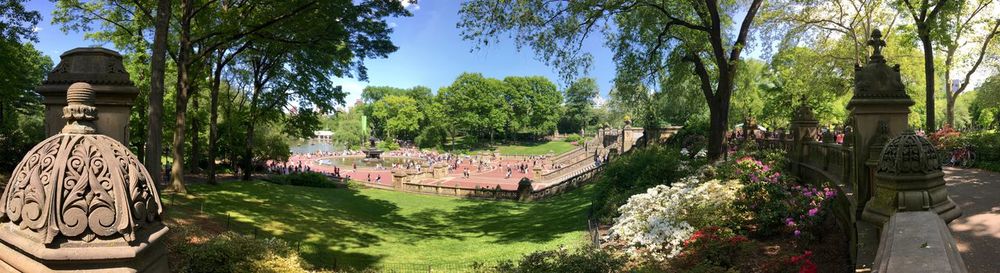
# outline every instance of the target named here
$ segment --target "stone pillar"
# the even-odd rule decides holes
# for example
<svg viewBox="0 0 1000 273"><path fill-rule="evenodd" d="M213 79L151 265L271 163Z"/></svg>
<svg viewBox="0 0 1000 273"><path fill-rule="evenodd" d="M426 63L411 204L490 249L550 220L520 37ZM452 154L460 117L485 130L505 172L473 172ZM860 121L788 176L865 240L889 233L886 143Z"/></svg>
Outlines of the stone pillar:
<svg viewBox="0 0 1000 273"><path fill-rule="evenodd" d="M130 80L129 75L124 68L121 55L114 51L98 47L81 47L66 52L60 56L61 60L49 74L45 81L36 90L43 98L43 103L45 107L45 126L46 136L52 136L59 133L65 123L62 110L66 105L66 95L68 87L72 84L78 82L84 82L90 84L96 94L95 106L101 109L95 122L96 133L108 136L122 143L128 144L128 123L132 105L139 91Z"/></svg>
<svg viewBox="0 0 1000 273"><path fill-rule="evenodd" d="M865 66L855 66L854 93L846 108L850 111L847 125L853 129L853 135L850 139L853 150L852 168L854 173L853 180L846 184L850 185L854 195L850 198L852 218L855 222L855 232L850 235L855 246L851 252L858 266L869 266L873 262L878 242L878 230L881 226L859 220L866 205L873 194L876 164L881 158L882 146L892 138L908 128L909 107L915 104L906 93L900 76L899 65L890 67L880 52L885 43L881 38L881 31L875 30L867 43L875 49Z"/></svg>
<svg viewBox="0 0 1000 273"><path fill-rule="evenodd" d="M393 188L399 190L405 189L404 188L404 183L408 182L406 178L407 178L407 175L404 169L397 169L392 171L393 179Z"/></svg>
<svg viewBox="0 0 1000 273"><path fill-rule="evenodd" d="M532 174L534 179L539 181L542 179L542 175L543 167L542 169L541 165L537 165L532 168Z"/></svg>
<svg viewBox="0 0 1000 273"><path fill-rule="evenodd" d="M805 161L807 156L805 143L814 141L814 137L818 129L818 122L815 118L811 108L808 105L804 97L803 97L799 106L793 113L793 118L790 124L790 133L793 138L792 150L788 155L791 166L791 170L800 177L802 177L802 171L799 163Z"/></svg>
<svg viewBox="0 0 1000 273"><path fill-rule="evenodd" d="M531 195L533 191L532 182L529 178L522 178L518 183L518 189L517 187L518 196L518 200L522 202L526 202L531 200Z"/></svg>
<svg viewBox="0 0 1000 273"><path fill-rule="evenodd" d="M64 97L67 106L62 109L63 125L57 133L35 146L24 158L15 170L0 199L0 272L168 272L167 251L164 241L168 229L162 222L162 204L151 177L139 160L124 144L113 138L100 134L98 118L107 116L109 120L128 121L128 112L101 113L95 102L100 100L93 85L78 81L67 87ZM75 63L75 66L95 67L106 63Z"/></svg>
<svg viewBox="0 0 1000 273"><path fill-rule="evenodd" d="M447 164L446 164L442 162L438 162L434 164L433 163L432 169L433 167L433 178L443 178L448 175L447 174Z"/></svg>

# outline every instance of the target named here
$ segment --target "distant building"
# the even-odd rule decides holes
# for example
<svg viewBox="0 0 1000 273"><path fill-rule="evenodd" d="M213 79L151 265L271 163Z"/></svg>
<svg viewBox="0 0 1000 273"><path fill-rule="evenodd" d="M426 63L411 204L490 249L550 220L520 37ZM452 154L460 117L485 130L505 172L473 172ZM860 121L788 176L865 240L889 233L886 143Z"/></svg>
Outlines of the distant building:
<svg viewBox="0 0 1000 273"><path fill-rule="evenodd" d="M320 130L322 131L315 131L313 132L315 136L313 139L316 140L325 141L329 141L331 140L334 133L331 131Z"/></svg>

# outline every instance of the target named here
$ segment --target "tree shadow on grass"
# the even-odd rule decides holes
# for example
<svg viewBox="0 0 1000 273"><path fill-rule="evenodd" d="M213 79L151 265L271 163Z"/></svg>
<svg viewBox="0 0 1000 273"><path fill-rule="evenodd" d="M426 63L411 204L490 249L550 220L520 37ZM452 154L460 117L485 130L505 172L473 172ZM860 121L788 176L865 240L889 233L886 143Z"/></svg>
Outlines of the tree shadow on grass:
<svg viewBox="0 0 1000 273"><path fill-rule="evenodd" d="M531 203L499 202L480 202L468 201L469 205L464 205L456 209L448 218L450 224L461 229L467 233L478 233L482 236L495 237L494 243L504 244L521 242L542 243L551 241L563 234L571 232L585 230L587 221L587 211L590 205L590 198L594 188L590 186L559 196L547 200Z"/></svg>
<svg viewBox="0 0 1000 273"><path fill-rule="evenodd" d="M348 266L362 268L369 267L379 262L383 257L346 251L380 245L385 241L378 233L403 234L412 229L408 219L398 214L399 209L394 203L368 197L353 189L322 189L276 185L263 182L232 182L219 187L205 186L195 187L194 191L204 200L204 211L228 223L234 230L244 234L256 234L280 238L301 247L301 255L312 264L324 268Z"/></svg>

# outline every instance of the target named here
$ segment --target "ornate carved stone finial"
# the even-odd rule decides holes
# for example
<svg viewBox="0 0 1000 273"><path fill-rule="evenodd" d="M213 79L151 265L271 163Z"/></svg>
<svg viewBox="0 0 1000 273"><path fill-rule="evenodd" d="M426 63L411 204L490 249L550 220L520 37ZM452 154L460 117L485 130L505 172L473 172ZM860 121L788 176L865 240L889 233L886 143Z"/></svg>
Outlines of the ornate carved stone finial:
<svg viewBox="0 0 1000 273"><path fill-rule="evenodd" d="M884 63L885 61L884 57L882 56L881 49L887 45L883 39L882 41L882 34L879 29L875 29L872 33L870 39L867 44L873 47L873 52L869 62L877 62Z"/></svg>
<svg viewBox="0 0 1000 273"><path fill-rule="evenodd" d="M874 223L884 223L895 211L932 211L938 214L944 221L948 222L960 216L961 211L948 195L940 162L936 149L926 138L917 135L911 130L906 130L901 135L890 140L882 151L877 167L874 194L865 207L861 219Z"/></svg>
<svg viewBox="0 0 1000 273"><path fill-rule="evenodd" d="M78 82L71 85L68 90L66 95L67 99L67 105L63 109L63 118L67 121L61 132L65 134L92 134L96 132L94 122L97 118L97 109L94 105L95 99L95 93L90 84L82 82Z"/></svg>
<svg viewBox="0 0 1000 273"><path fill-rule="evenodd" d="M95 130L94 122L97 118L95 91L89 83L77 82L69 86L62 117L67 121L61 132L44 140L29 151L15 169L0 198L0 254L0 264L4 272L167 272L166 248L161 237L169 230L162 222L162 205L149 173L135 155L122 143Z"/></svg>
<svg viewBox="0 0 1000 273"><path fill-rule="evenodd" d="M800 104L796 109L793 114L793 119L796 121L815 121L816 119L811 108L806 101L804 95Z"/></svg>

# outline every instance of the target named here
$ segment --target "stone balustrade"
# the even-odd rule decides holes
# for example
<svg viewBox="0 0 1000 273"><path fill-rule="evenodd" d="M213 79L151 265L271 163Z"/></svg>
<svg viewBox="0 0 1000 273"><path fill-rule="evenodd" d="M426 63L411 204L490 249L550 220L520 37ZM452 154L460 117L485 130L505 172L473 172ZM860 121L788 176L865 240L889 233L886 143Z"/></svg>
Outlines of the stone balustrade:
<svg viewBox="0 0 1000 273"><path fill-rule="evenodd" d="M955 240L945 222L934 212L926 211L896 212L883 227L881 237L872 272L881 273L935 272L942 273L965 273L967 270L957 248Z"/></svg>

